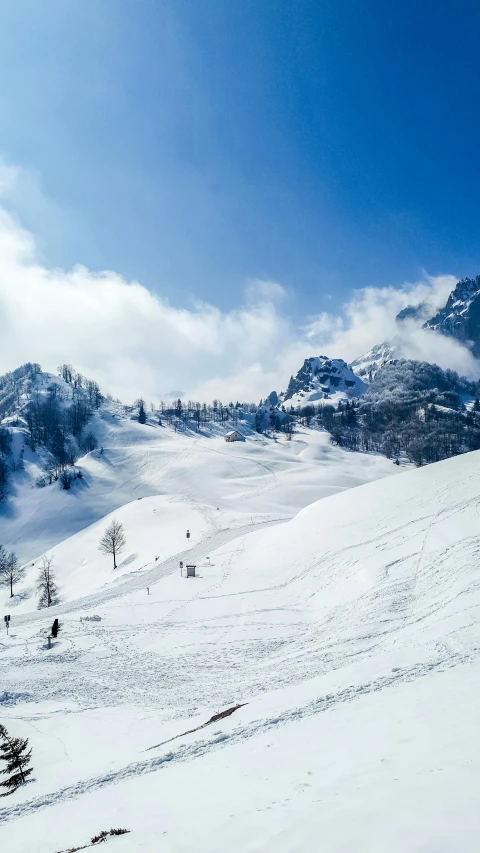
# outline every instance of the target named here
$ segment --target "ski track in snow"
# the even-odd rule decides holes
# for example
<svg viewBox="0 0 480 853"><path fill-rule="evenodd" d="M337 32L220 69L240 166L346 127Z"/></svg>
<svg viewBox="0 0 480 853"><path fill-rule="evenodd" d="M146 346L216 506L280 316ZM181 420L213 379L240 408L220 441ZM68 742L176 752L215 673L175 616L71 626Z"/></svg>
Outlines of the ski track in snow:
<svg viewBox="0 0 480 853"><path fill-rule="evenodd" d="M282 519L253 523L236 528L230 528L216 532L212 535L206 537L191 548L181 551L164 561L155 563L149 568L150 563L135 572L133 577L126 579L124 575L117 585L111 585L106 589L95 592L88 596L53 606L48 609L48 613L44 610L15 616L13 625L20 626L37 622L45 622L47 616L52 618L81 610L91 609L132 592L139 591L153 585L161 579L179 570L179 562L189 560L201 560L208 551L213 551L246 533L250 533L284 521L283 517Z"/></svg>
<svg viewBox="0 0 480 853"><path fill-rule="evenodd" d="M68 697L84 707L121 704L125 701L124 673L129 672L129 699L153 706L160 702L166 713L178 716L178 709L192 713L199 707L214 703L220 707L276 687L288 686L340 668L349 662L370 657L386 642L393 648L401 643L407 627L434 614L442 603L435 600L417 613L415 592L420 566L427 577L440 571L451 550L447 548L432 561L424 558L429 531L445 515L442 510L413 521L413 531L423 532L421 548L395 561L382 570L383 583L359 596L328 609L320 620L307 621L297 612L294 592L289 607L283 605L284 619L280 632L271 624L271 609L253 604L249 607L249 617L264 619L264 630L260 636L249 634L243 639L238 632L246 618L244 610L220 617L226 621L220 634L214 619L190 622L191 642L180 639L173 656L170 647L154 653L137 645L157 632L158 625L109 625L102 623L89 625L90 645L98 650L93 656L88 649L76 646L85 629L70 622L57 653L41 658L29 654L27 644L24 657L16 659L19 692L58 700ZM401 533L412 535L412 524L400 525L369 538L358 545L348 545L334 553L326 550L312 565L301 558L293 562L287 578L262 589L258 587L224 595L220 592L233 564L245 546L246 534L271 526L274 522L263 522L212 534L194 547L130 578L117 586L51 609L50 615L88 610L139 590L178 570L178 557L200 560L206 553L232 541L234 546L217 581L205 591L201 585L195 595L176 603L160 617L160 622L172 636L185 631L184 622L176 622L177 613L197 600L243 596L248 598L292 588L320 565L327 566L333 587L347 553L369 544L381 549L385 541ZM45 622L45 611L17 617L20 624ZM189 686L200 669L203 677L196 687L195 705L188 705ZM469 549L478 547L476 537L460 546L470 560ZM62 679L47 676L58 665L62 665ZM393 566L403 569L398 581L389 575ZM227 639L234 626L237 631L234 642Z"/></svg>
<svg viewBox="0 0 480 853"><path fill-rule="evenodd" d="M13 616L11 645L0 643L0 679L9 689L0 694L0 705L15 724L36 728L42 750L48 737L57 739L60 774L40 777L43 793L33 796L35 786L23 788L24 802L10 802L0 812L2 825L120 783L183 763L185 778L195 770L188 763L288 726L284 741L302 742L301 719L319 716L319 736L342 722L343 714L320 716L352 703L351 721L370 716L375 724L376 705L362 698L391 691L379 705L402 702L401 686L434 676L423 695L431 688L449 689L449 676L439 674L458 667L457 682L474 678L480 657L480 577L476 571L480 551L478 478L480 463L459 458L356 493L320 502L269 534L268 528L287 518L265 520L250 506L237 517L229 505L227 518L215 511L217 490L202 504L208 464L221 471L227 459L233 473L223 491L222 513L232 497L250 500L281 488L287 459L276 467L232 448L206 446L202 437L191 438L189 446L168 453L139 440L135 447L115 447L114 466L130 458L127 482L131 491L155 469L148 488L162 492L171 474L201 458L198 494L182 485L180 501L196 511L204 539L165 560L141 564L155 554L156 537L138 559L139 568L87 596L82 593L91 587L79 585L80 597L46 610ZM65 756L78 748L71 731L95 731L97 717L105 727L139 717L148 722L136 732L136 742L105 744L105 756L65 772ZM239 702L249 708L196 734L186 722ZM66 616L59 640L47 654L41 630L56 616ZM172 575L179 573L179 561L197 563L199 577L185 584ZM93 614L105 605L98 622L79 623L79 617ZM158 747L149 747L163 739L164 729L181 732ZM54 733L53 716L65 726L64 741ZM185 542L183 525L170 552ZM199 569L212 553L212 572ZM281 515L284 505L271 504L272 515ZM232 751L232 777L239 751ZM172 775L150 781L173 783ZM245 525L251 509L257 520ZM155 591L152 599L146 596L147 585ZM27 628L13 638L16 626ZM417 692L406 697L415 705ZM248 535L265 529L260 537Z"/></svg>
<svg viewBox="0 0 480 853"><path fill-rule="evenodd" d="M236 744L269 731L279 726L293 723L305 717L309 717L331 710L335 710L337 706L354 701L369 694L379 692L402 683L413 682L436 671L440 671L473 661L471 655L462 655L445 649L444 654L433 661L416 664L410 667L393 669L389 674L358 685L353 685L337 692L327 694L296 708L290 709L267 719L253 721L249 724L237 726L230 732L216 732L212 737L195 741L191 744L185 744L160 756L142 761L134 762L118 770L78 782L59 791L47 793L20 804L0 810L0 824L87 794L111 784L115 784L134 777L158 771L177 763L189 761L202 757L217 749Z"/></svg>

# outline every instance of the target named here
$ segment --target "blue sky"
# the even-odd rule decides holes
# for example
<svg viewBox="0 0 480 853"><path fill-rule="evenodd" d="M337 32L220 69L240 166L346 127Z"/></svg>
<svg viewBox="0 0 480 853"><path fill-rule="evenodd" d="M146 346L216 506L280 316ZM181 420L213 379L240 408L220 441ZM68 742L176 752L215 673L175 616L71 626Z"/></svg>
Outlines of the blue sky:
<svg viewBox="0 0 480 853"><path fill-rule="evenodd" d="M38 239L45 264L67 266L80 262L92 269L111 268L181 305L198 297L227 310L238 303L238 291L248 277L276 280L290 290L289 311L298 317L339 305L357 287L399 284L418 278L421 269L464 276L480 272L478 147L480 78L479 65L480 6L473 2L313 0L96 0L18 0L0 8L0 149L8 160L22 167L31 178L8 202Z"/></svg>

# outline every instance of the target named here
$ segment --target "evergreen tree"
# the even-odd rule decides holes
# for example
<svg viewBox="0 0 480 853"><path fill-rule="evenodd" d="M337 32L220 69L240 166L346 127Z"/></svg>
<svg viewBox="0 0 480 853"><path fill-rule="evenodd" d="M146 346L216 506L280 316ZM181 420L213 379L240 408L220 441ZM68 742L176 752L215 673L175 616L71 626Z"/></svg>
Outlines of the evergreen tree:
<svg viewBox="0 0 480 853"><path fill-rule="evenodd" d="M29 767L32 751L31 749L27 751L28 743L28 739L14 738L9 736L5 727L0 724L0 759L6 762L6 768L0 771L4 775L8 775L7 779L0 783L0 786L8 789L2 796L6 796L11 793L20 785L24 783L29 775L33 772L33 768Z"/></svg>
<svg viewBox="0 0 480 853"><path fill-rule="evenodd" d="M11 451L12 439L12 432L4 427L0 427L0 452L3 457L8 456Z"/></svg>
<svg viewBox="0 0 480 853"><path fill-rule="evenodd" d="M262 416L260 412L256 412L254 418L254 430L259 433L263 433L263 420Z"/></svg>
<svg viewBox="0 0 480 853"><path fill-rule="evenodd" d="M144 403L143 399L138 400L138 419L139 423L144 424L146 423L146 415Z"/></svg>

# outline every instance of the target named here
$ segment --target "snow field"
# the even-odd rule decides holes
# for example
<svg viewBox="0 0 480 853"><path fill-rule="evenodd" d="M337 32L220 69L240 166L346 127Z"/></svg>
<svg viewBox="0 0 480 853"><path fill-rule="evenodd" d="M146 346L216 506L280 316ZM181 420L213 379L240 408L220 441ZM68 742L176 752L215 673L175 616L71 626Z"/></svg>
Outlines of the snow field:
<svg viewBox="0 0 480 853"><path fill-rule="evenodd" d="M175 497L157 497L136 500L124 506L61 543L46 554L53 557L53 567L61 601L67 602L93 592L108 584L118 584L127 576L153 564L158 560L162 562L174 554L185 549L187 544L186 531L190 529L191 539L187 542L192 545L202 539L209 529L214 529L213 514L209 508L199 507ZM19 584L14 598L10 599L8 590L2 590L3 607L13 609L16 615L35 609L37 594L34 586L42 559L38 559L27 565L26 579ZM117 556L117 569L113 570L113 557L99 553L99 540L113 517L123 524L127 541L126 548Z"/></svg>
<svg viewBox="0 0 480 853"><path fill-rule="evenodd" d="M15 473L14 493L8 506L0 511L0 542L10 550L15 550L21 561L32 561L61 542L138 498L180 495L224 513L221 526L282 517L289 518L309 503L336 492L398 472L398 468L385 458L374 454L353 453L332 446L327 433L311 429L302 430L289 442L252 434L249 426L240 422L238 427L249 436L245 443L225 443L223 435L227 427L208 425L208 430L200 433L181 433L152 421L143 426L126 414L120 405L106 402L96 414L90 426L99 439L99 449L79 459L78 465L84 477L68 492L62 491L57 482L39 489L34 484L42 472L37 454L25 449L25 471Z"/></svg>
<svg viewBox="0 0 480 853"><path fill-rule="evenodd" d="M302 510L293 520L257 529L205 530L205 537L196 547L199 577L187 580L166 560L157 567L151 594L127 581L109 586L107 598L98 590L63 605L62 630L54 649L46 651L37 614L25 614L1 645L0 671L2 718L15 734L28 733L36 756L35 779L2 804L0 829L10 849L48 853L85 842L95 830L125 824L133 833L111 842L119 850L216 853L224 850L282 852L325 850L329 853L381 853L478 851L479 818L476 804L479 776L477 717L480 647L478 556L480 548L480 453L473 453L328 497ZM192 734L182 735L233 704L248 703L232 715ZM87 549L88 530L65 543L65 562L84 536ZM79 622L86 615L100 615L98 622Z"/></svg>

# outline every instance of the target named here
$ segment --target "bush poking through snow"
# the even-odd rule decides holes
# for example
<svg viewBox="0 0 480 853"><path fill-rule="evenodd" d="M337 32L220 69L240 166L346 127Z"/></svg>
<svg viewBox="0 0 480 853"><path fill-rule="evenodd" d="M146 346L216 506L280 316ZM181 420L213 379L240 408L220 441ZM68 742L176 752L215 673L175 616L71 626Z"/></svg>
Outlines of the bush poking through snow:
<svg viewBox="0 0 480 853"><path fill-rule="evenodd" d="M60 482L62 490L70 490L72 483L72 476L70 472L64 470L60 476Z"/></svg>
<svg viewBox="0 0 480 853"><path fill-rule="evenodd" d="M108 831L103 830L96 836L92 837L91 842L92 845L100 843L105 842L108 836L117 836L127 834L129 830L122 828L113 828Z"/></svg>
<svg viewBox="0 0 480 853"><path fill-rule="evenodd" d="M131 831L124 828L113 828L108 831L102 831L97 835L91 838L91 843L86 845L68 848L67 850L62 851L58 851L58 853L77 853L77 851L85 850L87 848L102 842L106 841L108 836L117 836L129 833Z"/></svg>

